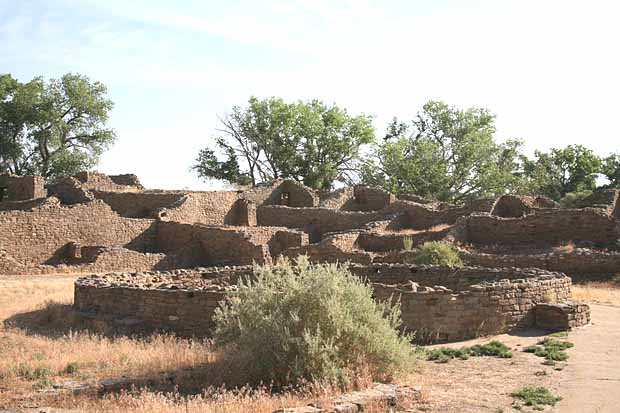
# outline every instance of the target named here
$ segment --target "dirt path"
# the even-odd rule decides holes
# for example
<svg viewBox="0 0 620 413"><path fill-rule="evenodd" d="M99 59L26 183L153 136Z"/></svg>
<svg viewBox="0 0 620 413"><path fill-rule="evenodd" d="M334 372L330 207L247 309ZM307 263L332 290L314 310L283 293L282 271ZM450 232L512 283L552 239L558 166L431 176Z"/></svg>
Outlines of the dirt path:
<svg viewBox="0 0 620 413"><path fill-rule="evenodd" d="M592 315L592 325L571 332L568 339L576 345L568 351L570 357L569 362L559 383L559 390L563 400L556 406L557 412L568 413L615 413L620 412L620 307L590 304Z"/></svg>

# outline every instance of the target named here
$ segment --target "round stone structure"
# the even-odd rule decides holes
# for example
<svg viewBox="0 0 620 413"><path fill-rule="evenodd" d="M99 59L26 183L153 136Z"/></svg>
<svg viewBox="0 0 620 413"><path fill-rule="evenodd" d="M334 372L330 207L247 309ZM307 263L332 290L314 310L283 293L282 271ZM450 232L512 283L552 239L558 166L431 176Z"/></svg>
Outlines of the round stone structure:
<svg viewBox="0 0 620 413"><path fill-rule="evenodd" d="M536 269L470 267L422 266L399 264L376 264L372 265L350 265L349 270L355 275L366 279L374 289L374 297L380 300L399 300L401 304L403 328L414 333L418 342L447 342L507 332L517 328L537 325L536 307L543 304L565 303L561 314L565 314L567 325L573 327L589 322L589 313L585 305L574 306L570 302L571 279L563 274ZM208 336L213 328L212 317L220 302L229 294L234 294L239 277L253 275L252 266L239 266L162 272L118 273L81 277L75 283L75 309L108 319L127 320L157 330L171 331L184 336ZM550 320L541 320L540 325L550 325Z"/></svg>

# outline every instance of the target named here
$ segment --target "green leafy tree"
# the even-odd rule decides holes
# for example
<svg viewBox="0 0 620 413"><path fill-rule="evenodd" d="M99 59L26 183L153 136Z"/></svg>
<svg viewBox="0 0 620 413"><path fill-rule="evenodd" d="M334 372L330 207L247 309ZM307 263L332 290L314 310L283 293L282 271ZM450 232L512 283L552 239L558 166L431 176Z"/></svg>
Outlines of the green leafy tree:
<svg viewBox="0 0 620 413"><path fill-rule="evenodd" d="M381 186L394 193L411 193L444 201L461 201L468 198L501 194L519 187L519 175L515 173L519 167L519 153L522 142L514 140L499 144L494 141L494 116L484 109L473 108L465 110L456 109L442 102L431 101L425 104L414 120L409 123L400 122L395 118L388 128L387 134L383 142L376 146L374 153L362 166L362 179L364 183Z"/></svg>
<svg viewBox="0 0 620 413"><path fill-rule="evenodd" d="M601 171L604 176L608 179L609 183L607 186L611 188L620 188L620 154L612 154L611 155L603 159Z"/></svg>
<svg viewBox="0 0 620 413"><path fill-rule="evenodd" d="M570 145L562 149L552 149L547 153L536 151L534 160L524 159L524 172L528 179L531 192L546 196L559 202L567 193L590 191L596 189L596 179L601 169L601 159L593 153L593 151L581 145Z"/></svg>
<svg viewBox="0 0 620 413"><path fill-rule="evenodd" d="M49 180L65 175L69 175L96 165L100 156L115 139L114 131L105 127L109 112L114 105L106 96L106 87L98 82L91 82L87 77L76 74L67 74L58 79L46 81L39 77L25 83L20 82L7 73L0 76L0 168L17 175L34 174L42 175Z"/></svg>
<svg viewBox="0 0 620 413"><path fill-rule="evenodd" d="M370 117L362 115L352 117L344 110L335 105L329 106L319 101L286 103L282 99L274 98L261 100L251 97L246 108L234 107L231 113L220 120L221 127L217 130L223 135L215 139L215 145L200 151L197 162L192 168L204 179L218 179L241 185L269 182L279 178L291 178L317 189L329 189L336 180L353 181L360 155L360 148L374 140L374 130Z"/></svg>

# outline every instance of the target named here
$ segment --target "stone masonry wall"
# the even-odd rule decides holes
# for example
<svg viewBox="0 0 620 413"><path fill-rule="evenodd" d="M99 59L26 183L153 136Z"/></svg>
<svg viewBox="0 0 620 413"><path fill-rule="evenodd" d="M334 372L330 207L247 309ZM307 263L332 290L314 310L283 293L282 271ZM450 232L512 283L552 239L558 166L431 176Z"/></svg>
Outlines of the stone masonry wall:
<svg viewBox="0 0 620 413"><path fill-rule="evenodd" d="M514 245L551 246L570 241L578 242L582 241L591 242L598 246L605 246L614 244L620 237L620 223L602 211L595 209L563 209L551 211L542 212L520 218L504 218L483 214L473 214L460 220L463 229L456 238L460 242L483 245Z"/></svg>
<svg viewBox="0 0 620 413"><path fill-rule="evenodd" d="M158 228L158 250L164 253L175 253L183 249L193 249L195 256L195 265L209 266L214 265L246 265L255 262L262 264L271 262L273 255L277 255L285 249L307 244L308 240L306 234L280 227L213 227L172 222L160 222Z"/></svg>
<svg viewBox="0 0 620 413"><path fill-rule="evenodd" d="M271 226L282 226L290 228L299 228L310 234L310 238L312 242L317 242L324 233L342 231L358 228L370 222L379 220L387 214L379 212L359 212L334 210L326 208L292 208L284 206L259 206L257 209L257 221L258 225Z"/></svg>
<svg viewBox="0 0 620 413"><path fill-rule="evenodd" d="M153 250L155 233L155 221L122 218L101 201L67 207L40 209L28 212L20 211L0 212L0 250L4 250L15 260L25 265L51 264L59 261L68 243L74 241L84 245L126 246L137 251L147 252Z"/></svg>
<svg viewBox="0 0 620 413"><path fill-rule="evenodd" d="M521 272L515 269L487 269L467 268L460 270L444 267L422 267L398 265L351 266L355 275L383 274L379 278L386 282L389 277L405 282L391 285L373 282L375 297L382 300L400 299L405 330L416 332L418 341L444 342L509 331L514 328L531 325L535 322L534 311L536 304L566 300L570 294L571 279L561 274L538 271ZM224 269L221 273L183 270L179 272L95 275L78 279L75 284L75 306L78 311L98 312L101 316L137 319L143 321L152 328L170 330L185 335L208 335L212 326L211 318L218 303L235 290L233 285L239 277L251 275L251 267L233 267ZM432 279L450 282L455 288L420 286L416 281ZM467 280L458 280L462 276Z"/></svg>
<svg viewBox="0 0 620 413"><path fill-rule="evenodd" d="M568 252L554 252L528 255L524 254L491 254L461 251L461 256L466 263L473 266L500 267L538 268L565 273L570 276L591 275L611 276L620 274L620 252L605 252L582 249L578 249Z"/></svg>
<svg viewBox="0 0 620 413"><path fill-rule="evenodd" d="M176 191L154 191L132 192L106 192L93 190L92 193L96 199L101 199L120 215L125 217L138 218L156 218L160 209L170 206L180 201L185 195L185 193Z"/></svg>

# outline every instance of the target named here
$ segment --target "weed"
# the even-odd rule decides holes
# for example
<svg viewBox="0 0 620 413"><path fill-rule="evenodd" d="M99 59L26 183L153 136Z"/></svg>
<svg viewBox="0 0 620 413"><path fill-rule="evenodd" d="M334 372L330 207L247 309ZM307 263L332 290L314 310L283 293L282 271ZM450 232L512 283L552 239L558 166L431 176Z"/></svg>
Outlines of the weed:
<svg viewBox="0 0 620 413"><path fill-rule="evenodd" d="M567 360L569 356L564 350L565 350L574 346L574 344L570 342L557 340L553 338L547 337L540 341L535 345L529 346L523 349L524 352L532 353L539 357L543 357L548 361L552 362L559 361L563 361ZM554 364L549 363L550 365Z"/></svg>
<svg viewBox="0 0 620 413"><path fill-rule="evenodd" d="M560 332L555 332L548 335L549 337L558 338L565 338L568 336L568 332L566 331L558 331Z"/></svg>
<svg viewBox="0 0 620 413"><path fill-rule="evenodd" d="M15 370L15 374L19 377L29 381L39 380L48 378L51 374L51 368L44 366L39 366L35 368L31 366L24 364L20 364Z"/></svg>
<svg viewBox="0 0 620 413"><path fill-rule="evenodd" d="M464 347L457 349L443 347L432 349L427 352L427 360L443 363L447 362L452 359L457 358L462 360L466 360L471 356L487 356L503 358L511 358L513 354L506 345L498 341L490 341L492 342L482 345L476 345L469 347Z"/></svg>
<svg viewBox="0 0 620 413"><path fill-rule="evenodd" d="M48 388L53 386L53 382L48 378L43 378L32 384L33 389L43 389Z"/></svg>
<svg viewBox="0 0 620 413"><path fill-rule="evenodd" d="M413 247L413 237L409 236L405 236L403 239L403 247L405 251L411 251Z"/></svg>
<svg viewBox="0 0 620 413"><path fill-rule="evenodd" d="M518 391L511 394L511 396L519 399L524 402L525 405L530 406L534 406L535 409L542 405L554 405L561 400L561 397L555 396L547 389L543 387L526 386Z"/></svg>
<svg viewBox="0 0 620 413"><path fill-rule="evenodd" d="M76 362L71 362L67 364L63 371L64 373L69 375L73 375L77 373L79 369L79 364Z"/></svg>

